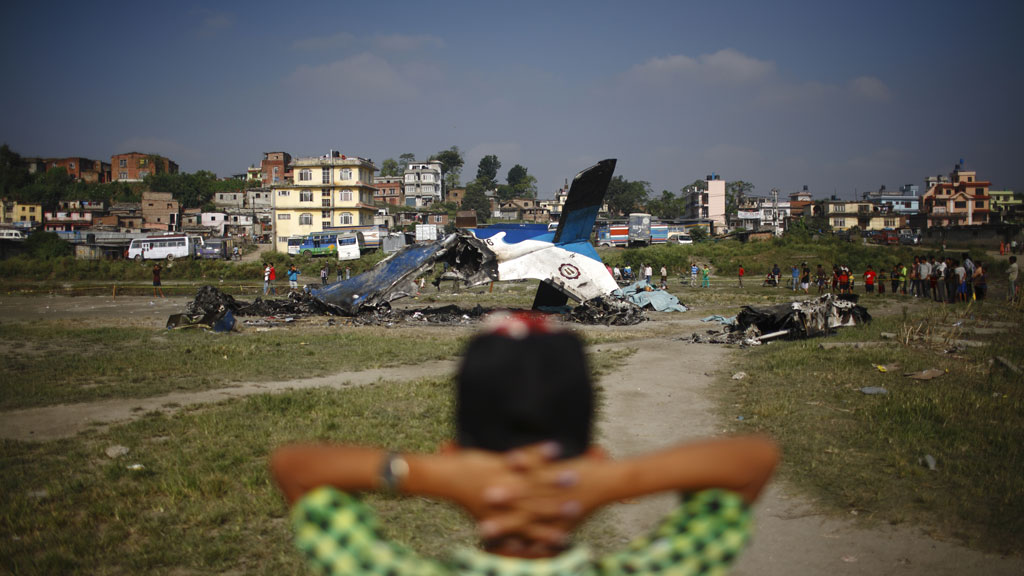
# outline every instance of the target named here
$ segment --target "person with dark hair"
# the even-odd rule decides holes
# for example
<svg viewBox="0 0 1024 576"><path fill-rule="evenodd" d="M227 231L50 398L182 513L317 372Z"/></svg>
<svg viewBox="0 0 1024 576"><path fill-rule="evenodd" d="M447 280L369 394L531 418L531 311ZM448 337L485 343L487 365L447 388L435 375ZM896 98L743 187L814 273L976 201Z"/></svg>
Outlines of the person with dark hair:
<svg viewBox="0 0 1024 576"><path fill-rule="evenodd" d="M162 268L160 264L156 263L153 267L152 271L153 281L152 279L153 287L153 294L155 298L159 292L159 297L163 298L164 296L162 291L161 280L161 274Z"/></svg>
<svg viewBox="0 0 1024 576"><path fill-rule="evenodd" d="M1007 301L1012 301L1016 299L1017 285L1017 281L1019 273L1019 270L1016 256L1010 256L1009 260L1009 264L1007 268L1008 284ZM1014 240L1014 248L1016 247Z"/></svg>
<svg viewBox="0 0 1024 576"><path fill-rule="evenodd" d="M705 572L718 572L734 560L750 535L750 505L766 484L778 460L775 444L761 437L722 438L680 445L653 453L616 462L591 442L594 396L582 343L574 334L553 328L539 315L522 314L502 320L469 343L456 380L456 439L438 454L403 454L372 447L329 445L285 446L275 451L271 463L273 475L291 508L297 543L316 572L346 574L497 574L608 574L670 572L685 566L706 566ZM444 562L425 558L382 536L372 510L355 495L374 490L444 499L463 507L476 522L484 549L461 548ZM615 501L666 491L681 493L681 503L650 535L617 552L598 558L585 547L570 546L568 534L595 510Z"/></svg>

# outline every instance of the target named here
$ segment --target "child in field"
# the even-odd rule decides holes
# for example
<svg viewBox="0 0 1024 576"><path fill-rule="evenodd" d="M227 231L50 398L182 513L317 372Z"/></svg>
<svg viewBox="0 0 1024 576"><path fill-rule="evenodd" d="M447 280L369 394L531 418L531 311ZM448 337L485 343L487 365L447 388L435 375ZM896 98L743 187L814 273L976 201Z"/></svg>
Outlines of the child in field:
<svg viewBox="0 0 1024 576"><path fill-rule="evenodd" d="M329 445L289 446L275 451L271 464L274 477L292 508L297 543L317 573L423 575L472 574L602 574L649 573L703 566L703 572L719 572L734 559L749 537L750 505L764 487L777 461L777 450L771 442L755 437L714 439L682 445L620 461L612 461L590 441L594 399L581 341L572 334L552 328L541 317L523 314L503 320L470 342L457 378L456 438L438 454L400 454L373 447ZM382 536L372 510L358 499L356 493L377 490L450 500L464 508L476 522L484 549L457 549L448 561L429 560ZM611 502L664 491L680 492L681 504L654 531L623 550L598 558L585 547L571 547L568 534L593 512Z"/></svg>

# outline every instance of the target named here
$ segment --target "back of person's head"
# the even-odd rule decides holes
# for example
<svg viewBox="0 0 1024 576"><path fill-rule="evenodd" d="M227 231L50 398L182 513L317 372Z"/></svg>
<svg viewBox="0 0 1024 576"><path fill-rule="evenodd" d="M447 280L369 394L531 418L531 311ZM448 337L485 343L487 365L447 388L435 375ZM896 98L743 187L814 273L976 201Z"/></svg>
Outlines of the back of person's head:
<svg viewBox="0 0 1024 576"><path fill-rule="evenodd" d="M589 447L593 409L593 393L582 343L574 334L551 326L544 317L536 314L519 313L497 320L492 319L490 329L472 339L468 346L457 377L456 440L460 446L500 452L539 442L552 441L559 443L561 458L581 455Z"/></svg>

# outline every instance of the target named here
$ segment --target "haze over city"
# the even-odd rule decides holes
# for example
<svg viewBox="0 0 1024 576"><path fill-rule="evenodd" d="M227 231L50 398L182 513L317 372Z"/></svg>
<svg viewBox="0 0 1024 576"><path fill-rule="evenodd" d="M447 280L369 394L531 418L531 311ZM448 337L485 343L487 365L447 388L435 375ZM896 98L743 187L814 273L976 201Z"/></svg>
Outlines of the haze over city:
<svg viewBox="0 0 1024 576"><path fill-rule="evenodd" d="M381 161L411 152L420 160L455 145L465 153L462 183L474 178L479 158L494 153L502 164L499 180L517 163L536 177L540 196L546 198L576 172L605 157L619 158L617 175L650 182L653 194L678 189L708 174L755 183L755 195L777 188L788 193L807 185L816 197L853 198L856 192L922 182L926 176L949 172L961 158L996 190L1024 188L1019 129L1024 126L1022 52L1016 29L1024 15L1020 2L823 3L543 2L492 3L326 2L64 3L44 11L27 2L6 7L0 40L8 82L1 94L0 139L23 156L109 158L112 154L133 151L166 155L185 171L210 170L222 176L242 173L270 150L312 157L333 150Z"/></svg>

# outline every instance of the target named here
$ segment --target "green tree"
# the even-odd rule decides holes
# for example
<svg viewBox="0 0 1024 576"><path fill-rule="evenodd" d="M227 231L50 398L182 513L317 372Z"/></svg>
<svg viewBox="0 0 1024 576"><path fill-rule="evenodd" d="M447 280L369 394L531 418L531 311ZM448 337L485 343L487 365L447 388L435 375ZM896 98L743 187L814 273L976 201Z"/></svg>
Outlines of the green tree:
<svg viewBox="0 0 1024 576"><path fill-rule="evenodd" d="M693 242L702 242L708 238L708 233L706 229L700 226L695 226L690 228L689 228L688 232Z"/></svg>
<svg viewBox="0 0 1024 576"><path fill-rule="evenodd" d="M22 189L20 200L42 204L44 210L52 210L56 208L59 202L67 199L74 186L74 181L63 167L52 168L41 174L37 174L32 183Z"/></svg>
<svg viewBox="0 0 1024 576"><path fill-rule="evenodd" d="M485 194L486 187L477 180L467 183L466 190L461 206L461 210L474 210L477 215L478 223L484 223L490 218L490 204L488 199Z"/></svg>
<svg viewBox="0 0 1024 576"><path fill-rule="evenodd" d="M448 190L459 186L459 180L464 163L464 158L459 148L453 145L448 149L437 153L431 156L429 160L435 160L441 162L442 172L442 177Z"/></svg>
<svg viewBox="0 0 1024 576"><path fill-rule="evenodd" d="M605 198L611 212L622 217L632 212L640 211L647 202L649 194L649 183L642 181L629 181L619 176L614 176L609 184L608 190Z"/></svg>
<svg viewBox="0 0 1024 576"><path fill-rule="evenodd" d="M527 174L514 186L515 196L522 198L536 198L537 194L537 189L536 178L532 175Z"/></svg>
<svg viewBox="0 0 1024 576"><path fill-rule="evenodd" d="M509 186L516 187L527 175L527 169L519 164L517 164L509 170L506 180Z"/></svg>
<svg viewBox="0 0 1024 576"><path fill-rule="evenodd" d="M739 206L743 203L743 199L753 191L755 187L752 183L740 180L726 183L726 214L735 214L738 210Z"/></svg>
<svg viewBox="0 0 1024 576"><path fill-rule="evenodd" d="M21 156L12 150L7 144L3 144L0 148L0 198L17 198L17 193L26 187L30 181L30 175L26 167L23 165Z"/></svg>
<svg viewBox="0 0 1024 576"><path fill-rule="evenodd" d="M501 164L496 155L486 155L479 162L476 180L487 188L493 188L497 183L497 174L501 167Z"/></svg>
<svg viewBox="0 0 1024 576"><path fill-rule="evenodd" d="M71 245L62 240L56 233L50 232L33 232L25 242L26 251L34 258L41 259L49 259L58 258L70 255L72 251Z"/></svg>
<svg viewBox="0 0 1024 576"><path fill-rule="evenodd" d="M403 172L400 168L398 162L392 158L388 158L383 161L379 174L381 176L401 176Z"/></svg>
<svg viewBox="0 0 1024 576"><path fill-rule="evenodd" d="M415 163L416 159L415 155L411 153L402 153L399 157L400 170L404 171L410 163Z"/></svg>
<svg viewBox="0 0 1024 576"><path fill-rule="evenodd" d="M667 190L663 190L660 198L650 200L647 204L648 211L653 215L664 220L670 220L680 218L685 211L685 201L683 197L676 197L675 194Z"/></svg>

